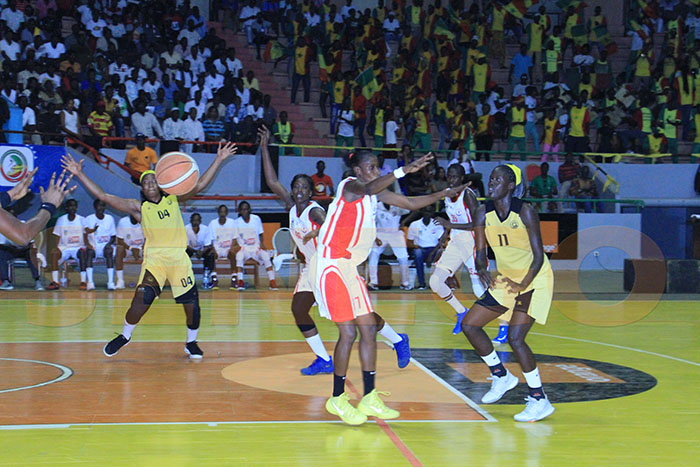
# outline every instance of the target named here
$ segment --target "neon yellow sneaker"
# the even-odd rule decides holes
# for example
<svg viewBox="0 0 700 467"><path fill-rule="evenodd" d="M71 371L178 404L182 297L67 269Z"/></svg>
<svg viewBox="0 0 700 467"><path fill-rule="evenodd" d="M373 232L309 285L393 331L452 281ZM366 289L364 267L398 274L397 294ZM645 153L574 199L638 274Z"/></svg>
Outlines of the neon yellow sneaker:
<svg viewBox="0 0 700 467"><path fill-rule="evenodd" d="M350 425L361 425L367 421L367 417L350 404L348 393L344 393L339 396L329 398L326 403L326 410L330 413L338 416L346 423Z"/></svg>
<svg viewBox="0 0 700 467"><path fill-rule="evenodd" d="M363 397L358 405L358 410L363 414L367 416L373 416L382 419L394 419L400 416L399 412L386 406L379 396L381 395L386 397L391 394L387 392L380 392L375 389Z"/></svg>

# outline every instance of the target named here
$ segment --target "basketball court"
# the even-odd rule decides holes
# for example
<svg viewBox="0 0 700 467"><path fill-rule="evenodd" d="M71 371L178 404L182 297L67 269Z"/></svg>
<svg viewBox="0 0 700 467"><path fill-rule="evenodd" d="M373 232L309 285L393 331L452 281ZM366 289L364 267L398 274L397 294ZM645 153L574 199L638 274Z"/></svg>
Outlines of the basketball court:
<svg viewBox="0 0 700 467"><path fill-rule="evenodd" d="M290 291L201 291L203 318L199 341L205 354L203 361L191 361L182 350L185 335L184 314L166 292L136 329L131 342L113 358L104 357L102 348L119 330L133 292L1 292L0 302L0 460L3 464L124 463L135 465L239 465L243 464L316 465L474 465L514 463L518 465L655 464L691 464L700 456L698 437L700 402L695 395L700 378L700 323L697 303L690 297L663 301L660 296L586 295L576 290L583 282L569 278L570 288L559 286L547 326L535 326L527 339L537 356L545 388L557 411L543 422L524 424L514 422L511 416L523 409L527 388L507 345L496 347L506 365L522 382L495 405L477 404L489 386L488 371L462 335L453 337L451 309L428 292L380 292L371 294L377 309L397 330L410 334L413 363L399 371L394 352L387 344L379 345L377 388L392 393L383 400L402 414L398 421L371 421L357 428L344 425L324 410L333 380L329 375L304 377L298 371L313 359L289 311ZM362 384L356 349L348 375L348 391L359 400ZM330 351L338 334L333 324L318 317L317 325ZM474 297L463 293L459 298L468 305Z"/></svg>

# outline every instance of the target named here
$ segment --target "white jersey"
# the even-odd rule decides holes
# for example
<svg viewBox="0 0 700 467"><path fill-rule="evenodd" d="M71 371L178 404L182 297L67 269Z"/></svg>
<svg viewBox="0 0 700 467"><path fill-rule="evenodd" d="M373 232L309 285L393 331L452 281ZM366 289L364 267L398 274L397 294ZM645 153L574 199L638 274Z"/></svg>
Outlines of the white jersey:
<svg viewBox="0 0 700 467"><path fill-rule="evenodd" d="M376 227L375 220L377 205L377 199L375 195L366 195L353 202L346 201L343 194L344 187L347 182L356 179L352 177L348 177L339 184L336 197L329 207L326 219L319 233L321 255L327 259L350 258L354 264L359 265L368 257L376 238Z"/></svg>
<svg viewBox="0 0 700 467"><path fill-rule="evenodd" d="M292 206L289 212L289 221L291 235L299 250L304 255L307 265L317 250L318 238L314 238L310 240L305 244L303 240L305 235L314 230L321 227L310 218L310 212L316 208L323 209L318 203L311 201L298 216L296 205Z"/></svg>
<svg viewBox="0 0 700 467"><path fill-rule="evenodd" d="M250 216L249 222L246 222L241 216L235 220L236 228L236 238L238 245L244 248L255 249L260 248L260 240L259 236L263 233L263 229L262 222L259 216L252 214Z"/></svg>
<svg viewBox="0 0 700 467"><path fill-rule="evenodd" d="M451 223L458 224L472 223L472 215L468 207L464 198L466 193L468 191L474 194L470 187L463 190L454 202L451 198L445 198L445 210ZM453 229L450 234L450 238L467 235L473 238L473 231L458 230Z"/></svg>
<svg viewBox="0 0 700 467"><path fill-rule="evenodd" d="M236 220L227 217L223 225L219 223L219 218L212 220L208 226L213 243L216 250L222 252L229 250L231 248L233 239L236 237Z"/></svg>
<svg viewBox="0 0 700 467"><path fill-rule="evenodd" d="M399 230L401 216L409 213L410 211L394 206L388 206L381 202L377 203L376 216L376 225L378 231L385 231L394 232Z"/></svg>
<svg viewBox="0 0 700 467"><path fill-rule="evenodd" d="M65 214L57 219L56 223L53 230L53 234L59 236L58 249L75 248L80 248L85 246L84 241L84 234L86 226L86 222L84 217L76 214L75 218L71 221L68 214Z"/></svg>
<svg viewBox="0 0 700 467"><path fill-rule="evenodd" d="M142 249L144 245L144 235L140 223L132 224L130 216L125 216L119 220L116 229L116 234L117 238L122 239L130 249L133 248Z"/></svg>
<svg viewBox="0 0 700 467"><path fill-rule="evenodd" d="M99 219L96 214L92 214L86 217L86 227L93 229L97 226L97 230L93 233L89 234L88 239L92 246L94 246L108 243L112 236L116 236L116 228L113 216L104 213L103 219Z"/></svg>
<svg viewBox="0 0 700 467"><path fill-rule="evenodd" d="M209 229L206 225L202 225L200 224L198 233L194 232L191 222L190 224L187 224L185 228L187 236L188 247L192 248L196 250L200 250L212 244L212 240Z"/></svg>

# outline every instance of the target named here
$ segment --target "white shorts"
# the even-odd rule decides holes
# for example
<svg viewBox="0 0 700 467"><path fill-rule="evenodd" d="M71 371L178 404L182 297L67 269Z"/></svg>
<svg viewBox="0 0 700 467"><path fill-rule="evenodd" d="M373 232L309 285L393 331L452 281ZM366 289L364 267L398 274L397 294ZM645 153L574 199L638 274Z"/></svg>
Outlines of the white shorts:
<svg viewBox="0 0 700 467"><path fill-rule="evenodd" d="M230 247L228 248L215 248L217 258L227 258L230 251Z"/></svg>
<svg viewBox="0 0 700 467"><path fill-rule="evenodd" d="M78 261L78 252L83 247L70 247L61 249L59 246L59 251L61 251L61 257L59 261L59 265L70 259L74 259L74 260Z"/></svg>
<svg viewBox="0 0 700 467"><path fill-rule="evenodd" d="M391 247L394 255L399 259L407 259L408 255L405 237L403 231L395 231L391 232L383 231L377 231L377 238L382 242L382 246L377 246L376 242L372 248L370 257L372 262L377 261L379 257L387 247Z"/></svg>
<svg viewBox="0 0 700 467"><path fill-rule="evenodd" d="M313 284L311 280L310 264L305 264L298 279L294 292L294 294L302 292L313 292Z"/></svg>
<svg viewBox="0 0 700 467"><path fill-rule="evenodd" d="M461 266L465 265L469 273L472 284L473 292L478 298L482 296L486 289L484 287L479 278L475 263L475 252L476 254L474 239L470 231L466 235L461 234L450 240L437 263L435 268L441 268L448 271L449 275L453 275L458 272Z"/></svg>
<svg viewBox="0 0 700 467"><path fill-rule="evenodd" d="M104 253L104 249L106 245L107 247L107 243L96 243L95 248L95 257L96 259L105 258ZM112 246L112 255L110 256L114 257L116 251L116 247Z"/></svg>
<svg viewBox="0 0 700 467"><path fill-rule="evenodd" d="M356 264L350 260L342 258L336 259L323 258L318 254L313 257L309 267L311 271L314 296L319 307L319 311L322 316L335 322L345 322L350 321L361 315L372 313L373 311L366 285L358 273Z"/></svg>
<svg viewBox="0 0 700 467"><path fill-rule="evenodd" d="M272 266L268 252L256 247L257 248L252 248L242 247L236 254L236 263L237 267L242 268L247 260L252 259L266 268L268 268Z"/></svg>

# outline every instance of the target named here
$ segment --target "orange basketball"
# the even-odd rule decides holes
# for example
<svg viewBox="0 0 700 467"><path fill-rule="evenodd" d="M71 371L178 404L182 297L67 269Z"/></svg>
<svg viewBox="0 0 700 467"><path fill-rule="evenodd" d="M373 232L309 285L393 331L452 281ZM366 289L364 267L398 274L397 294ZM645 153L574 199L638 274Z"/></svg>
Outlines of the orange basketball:
<svg viewBox="0 0 700 467"><path fill-rule="evenodd" d="M160 188L166 192L173 195L183 195L192 191L196 185L199 179L199 170L198 165L194 159L189 155L185 153L176 151L167 153L160 158L155 169L157 182Z"/></svg>

